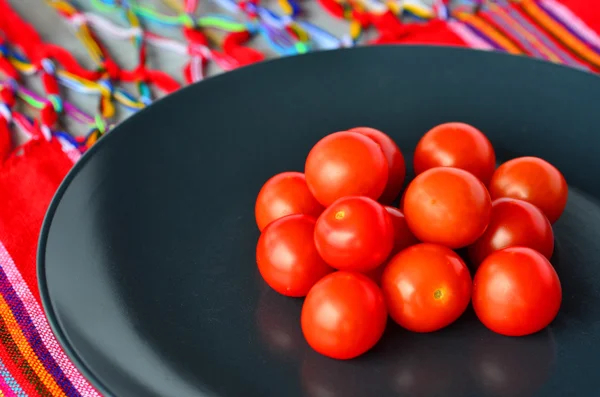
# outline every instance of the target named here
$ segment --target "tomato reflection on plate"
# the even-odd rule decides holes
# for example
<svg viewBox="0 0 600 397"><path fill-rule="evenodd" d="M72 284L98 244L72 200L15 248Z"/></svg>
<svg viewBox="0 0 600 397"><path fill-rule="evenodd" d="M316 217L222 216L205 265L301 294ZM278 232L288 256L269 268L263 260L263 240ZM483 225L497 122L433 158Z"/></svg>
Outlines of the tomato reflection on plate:
<svg viewBox="0 0 600 397"><path fill-rule="evenodd" d="M549 378L554 370L556 359L556 352L555 343L551 329L545 329L538 333L524 337L508 337L493 333L481 326L474 333L470 350L470 364L471 376L480 390L480 397L528 397L536 394Z"/></svg>
<svg viewBox="0 0 600 397"><path fill-rule="evenodd" d="M301 299L283 297L273 290L266 286L261 293L258 305L256 309L255 316L258 330L260 338L270 351L279 357L288 360L292 360L297 359L305 344L299 323L302 301Z"/></svg>
<svg viewBox="0 0 600 397"><path fill-rule="evenodd" d="M391 350L396 352L397 359L392 368L387 380L391 390L395 391L399 396L422 397L442 397L447 395L449 390L460 395L468 379L468 373L466 368L457 364L467 353L463 347L456 343L452 336L458 331L452 326L442 331L425 334L406 332L394 326L395 335L389 341L385 351Z"/></svg>
<svg viewBox="0 0 600 397"><path fill-rule="evenodd" d="M308 352L304 358L301 370L301 379L306 397L351 397L376 396L387 397L392 389L394 396L427 397L446 397L449 390L461 392L469 381L469 368L461 365L456 365L458 355L464 355L463 361L467 361L468 350L456 343L454 336L465 331L460 324L454 325L444 331L428 334L421 334L409 332L394 324L390 324L380 342L370 352L354 360L336 362L335 372L330 365L330 360L313 352ZM357 369L361 374L360 378L355 376Z"/></svg>

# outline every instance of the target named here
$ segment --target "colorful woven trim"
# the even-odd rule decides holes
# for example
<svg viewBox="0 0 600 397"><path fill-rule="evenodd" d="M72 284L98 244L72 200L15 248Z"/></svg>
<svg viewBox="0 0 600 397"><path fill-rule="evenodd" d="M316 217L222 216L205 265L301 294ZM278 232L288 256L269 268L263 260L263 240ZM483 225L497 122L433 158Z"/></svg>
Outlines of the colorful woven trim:
<svg viewBox="0 0 600 397"><path fill-rule="evenodd" d="M506 0L480 3L475 12L461 8L451 14L451 18L463 23L469 33L485 44L477 46L483 48L487 47L517 55L527 55L552 62L558 63L585 70L600 71L600 37L581 19L562 4L555 0L517 0L510 2ZM474 42L473 38L465 37L467 42ZM467 33L458 33L465 36Z"/></svg>
<svg viewBox="0 0 600 397"><path fill-rule="evenodd" d="M581 62L586 63L596 70L600 70L600 45L598 45L598 36L578 17L558 2L553 0L544 0L537 2L531 0L521 2L520 6L520 10L532 19L552 37L563 46L569 50L574 56L578 57Z"/></svg>
<svg viewBox="0 0 600 397"><path fill-rule="evenodd" d="M0 344L1 358L10 357L11 360L3 360L0 364L0 389L8 396L31 396L33 391L42 396L100 396L79 373L62 351L54 337L48 323L38 302L30 290L3 244L0 242Z"/></svg>

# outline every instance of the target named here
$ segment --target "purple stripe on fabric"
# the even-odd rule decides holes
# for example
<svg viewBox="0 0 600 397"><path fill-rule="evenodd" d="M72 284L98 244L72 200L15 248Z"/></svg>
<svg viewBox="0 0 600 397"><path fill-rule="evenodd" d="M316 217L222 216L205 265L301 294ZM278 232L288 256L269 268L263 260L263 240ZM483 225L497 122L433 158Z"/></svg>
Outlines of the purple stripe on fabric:
<svg viewBox="0 0 600 397"><path fill-rule="evenodd" d="M466 22L462 22L465 26L468 29L475 35L483 40L491 46L492 46L494 50L496 50L506 52L506 49L502 47L498 44L492 39L490 38L478 29L470 24Z"/></svg>
<svg viewBox="0 0 600 397"><path fill-rule="evenodd" d="M538 7L541 9L550 17L556 22L563 27L579 40L585 44L592 50L600 55L600 48L582 36L572 27L565 21L557 15L550 9L541 2L537 2Z"/></svg>
<svg viewBox="0 0 600 397"><path fill-rule="evenodd" d="M477 36L471 31L466 27L464 23L456 21L452 19L448 19L447 24L448 28L461 38L471 48L490 51L490 50L494 50L488 42Z"/></svg>
<svg viewBox="0 0 600 397"><path fill-rule="evenodd" d="M94 124L94 119L72 104L68 101L64 101L64 107L66 112L77 121L83 123L87 123ZM26 87L19 86L18 89L27 95L30 96L37 101L45 103L50 102L43 98L32 91L25 88Z"/></svg>
<svg viewBox="0 0 600 397"><path fill-rule="evenodd" d="M486 8L485 12L494 22L497 25L512 36L512 38L516 40L518 45L520 46L528 52L534 57L549 60L548 56L544 54L540 51L534 46L524 37L513 28L500 16L492 10Z"/></svg>
<svg viewBox="0 0 600 397"><path fill-rule="evenodd" d="M81 395L65 375L47 349L42 340L26 310L22 302L12 287L2 267L0 267L0 292L9 306L14 316L26 339L46 370L55 380L68 397L80 397Z"/></svg>
<svg viewBox="0 0 600 397"><path fill-rule="evenodd" d="M564 64L575 67L582 67L582 65L573 57L567 52L562 49L546 36L547 35L536 26L532 24L524 18L517 12L504 0L503 1L506 5L506 9L508 13L515 21L526 29L547 47L557 56L559 57Z"/></svg>

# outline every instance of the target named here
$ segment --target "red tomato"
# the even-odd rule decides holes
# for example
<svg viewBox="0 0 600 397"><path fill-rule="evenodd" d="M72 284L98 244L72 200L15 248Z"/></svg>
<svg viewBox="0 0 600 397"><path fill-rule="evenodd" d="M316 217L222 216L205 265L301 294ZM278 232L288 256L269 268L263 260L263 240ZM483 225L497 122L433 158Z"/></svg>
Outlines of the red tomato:
<svg viewBox="0 0 600 397"><path fill-rule="evenodd" d="M472 286L470 273L463 261L455 252L446 247L434 244L422 243L407 248L395 256L385 268L382 278L382 289L390 315L399 325L411 331L418 332L431 332L444 328L460 317L469 304Z"/></svg>
<svg viewBox="0 0 600 397"><path fill-rule="evenodd" d="M438 125L426 133L419 142L415 150L413 162L415 171L417 175L431 168L438 167L451 167L463 169L471 173L487 185L490 180L495 169L495 152L490 142L484 134L476 128L464 123L452 122Z"/></svg>
<svg viewBox="0 0 600 397"><path fill-rule="evenodd" d="M501 249L514 246L522 246L531 248L539 252L547 258L551 258L554 248L554 237L551 224L541 210L529 203L521 200L505 198L492 201L492 210L490 222L485 232L468 250L469 258L476 267L490 254Z"/></svg>
<svg viewBox="0 0 600 397"><path fill-rule="evenodd" d="M319 255L314 244L315 219L302 213L281 218L271 223L265 228L258 241L256 252L256 259L260 273L267 284L276 291L286 296L297 297L305 296L313 285L324 276L333 271L323 260Z"/></svg>
<svg viewBox="0 0 600 397"><path fill-rule="evenodd" d="M322 139L311 149L306 160L305 169L306 180L310 190L318 201L325 206L332 204L335 200L345 196L366 196L376 200L380 197L386 187L388 179L388 163L380 146L373 140L361 134L354 132L343 131L328 135Z"/></svg>
<svg viewBox="0 0 600 397"><path fill-rule="evenodd" d="M561 216L566 205L568 193L568 186L562 174L554 166L542 159L534 157L521 157L506 162L499 167L494 174L489 187L490 194L493 199L504 197L520 199L531 203L542 210L552 224Z"/></svg>
<svg viewBox="0 0 600 397"><path fill-rule="evenodd" d="M367 272L374 269L386 260L393 248L394 242L394 226L388 213L382 205L367 197L358 197L352 196L339 199L326 209L317 220L314 237L317 249L322 258L331 266L337 269Z"/></svg>
<svg viewBox="0 0 600 397"><path fill-rule="evenodd" d="M399 201L399 209L402 211L404 211L404 204L407 190L405 189L401 196L401 197Z"/></svg>
<svg viewBox="0 0 600 397"><path fill-rule="evenodd" d="M378 286L369 278L361 274L353 272L340 271L329 275L318 281L308 294L302 307L301 320L302 331L309 345L318 352L326 356L337 359L348 359L356 357L371 349L380 339L384 331L387 320L387 313L382 293Z"/></svg>
<svg viewBox="0 0 600 397"><path fill-rule="evenodd" d="M324 209L309 190L305 180L304 174L297 172L283 172L272 177L265 183L259 192L255 206L255 216L258 227L261 231L271 222L284 216L294 214L304 214L312 216L316 218L321 214Z"/></svg>
<svg viewBox="0 0 600 397"><path fill-rule="evenodd" d="M367 272L362 273L368 277L372 280L378 285L381 286L381 279L384 271L387 265L387 262L385 262L376 268Z"/></svg>
<svg viewBox="0 0 600 397"><path fill-rule="evenodd" d="M412 245L418 244L420 242L412 233L409 228L404 215L399 209L389 206L384 207L389 214L392 221L394 232L394 244L391 255L394 255L404 249Z"/></svg>
<svg viewBox="0 0 600 397"><path fill-rule="evenodd" d="M385 208L390 216L393 225L394 233L394 246L388 258L390 258L402 250L412 245L418 244L419 242L409 229L404 216L401 211L393 207L386 206ZM384 263L375 269L365 273L365 274L379 285L380 284L382 275L387 263Z"/></svg>
<svg viewBox="0 0 600 397"><path fill-rule="evenodd" d="M491 210L491 199L483 183L467 171L455 168L440 167L430 169L417 176L407 188L404 205L404 215L409 226L415 237L424 242L437 243L454 249L463 247L471 244L483 234L489 222Z"/></svg>
<svg viewBox="0 0 600 397"><path fill-rule="evenodd" d="M485 326L497 333L509 336L522 336L538 332L551 323L558 313L561 304L562 294L560 282L556 272L548 260L538 252L530 248L520 247L511 247L493 253L483 261L476 273L473 286L473 307L478 317Z"/></svg>
<svg viewBox="0 0 600 397"><path fill-rule="evenodd" d="M393 140L386 134L376 129L367 127L359 127L348 130L352 132L358 132L374 140L381 148L385 156L388 163L388 181L385 190L379 199L380 203L389 204L397 198L402 188L404 182L406 171L404 158L399 148Z"/></svg>

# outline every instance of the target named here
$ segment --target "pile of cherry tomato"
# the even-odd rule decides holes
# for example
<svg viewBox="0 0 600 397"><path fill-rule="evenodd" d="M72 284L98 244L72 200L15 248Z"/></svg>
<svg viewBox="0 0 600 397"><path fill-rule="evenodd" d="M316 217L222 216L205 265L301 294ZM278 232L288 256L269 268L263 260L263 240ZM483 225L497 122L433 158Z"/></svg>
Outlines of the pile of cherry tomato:
<svg viewBox="0 0 600 397"><path fill-rule="evenodd" d="M545 160L534 157L515 158L497 167L494 147L482 132L466 123L444 123L430 130L421 138L414 152L415 177L402 193L399 207L391 204L400 196L406 173L404 156L389 135L372 128L362 127L330 134L316 143L307 156L304 173L286 172L274 176L260 189L255 208L256 222L262 233L257 244L256 259L260 273L267 284L282 295L304 298L300 322L305 339L314 350L331 358L348 359L359 356L373 347L382 336L389 317L403 328L416 332L433 332L448 326L460 317L471 303L478 318L489 329L506 336L521 336L538 332L552 322L558 313L562 298L560 281L549 260L554 250L553 223L561 216L567 201L567 184L562 174ZM465 248L471 270L455 250Z"/></svg>

